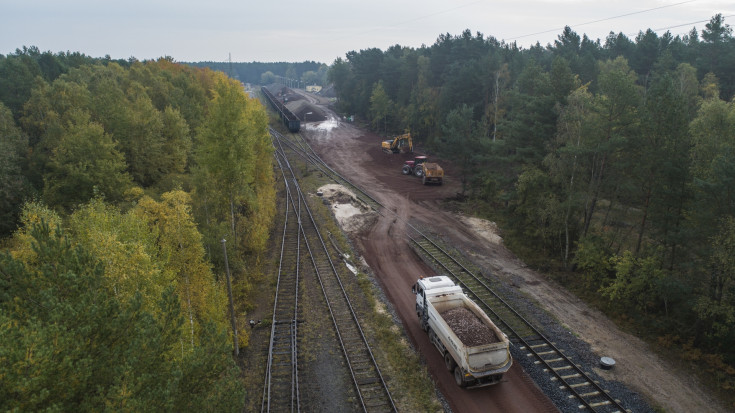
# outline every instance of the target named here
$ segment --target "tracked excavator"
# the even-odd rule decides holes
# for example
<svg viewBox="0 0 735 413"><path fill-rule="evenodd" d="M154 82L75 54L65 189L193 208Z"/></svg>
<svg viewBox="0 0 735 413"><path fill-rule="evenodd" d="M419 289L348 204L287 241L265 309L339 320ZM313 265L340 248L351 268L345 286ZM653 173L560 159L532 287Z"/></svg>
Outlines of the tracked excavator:
<svg viewBox="0 0 735 413"><path fill-rule="evenodd" d="M397 154L401 152L413 152L412 138L410 132L405 134L396 136L391 140L387 140L382 142L382 150L387 153Z"/></svg>

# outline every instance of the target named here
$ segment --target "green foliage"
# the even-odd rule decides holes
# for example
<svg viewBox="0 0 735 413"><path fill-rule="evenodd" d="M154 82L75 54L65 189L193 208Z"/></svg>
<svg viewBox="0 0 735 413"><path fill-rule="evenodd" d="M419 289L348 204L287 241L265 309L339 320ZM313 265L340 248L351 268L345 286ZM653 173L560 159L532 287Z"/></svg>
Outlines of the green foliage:
<svg viewBox="0 0 735 413"><path fill-rule="evenodd" d="M156 245L161 236L154 228L150 228L146 222L132 212L122 213L118 208L106 203L100 198L94 198L87 204L82 205L70 216L69 225L76 241L93 254L102 259L106 267L105 278L108 287L112 289L119 300L126 302L139 295L143 307L147 309L154 307L162 292L175 280L157 256Z"/></svg>
<svg viewBox="0 0 735 413"><path fill-rule="evenodd" d="M0 410L37 410L224 411L240 410L243 396L230 353L224 289L212 270L212 246L219 248L219 239L229 232L239 236L230 255L236 275L236 291L248 290L249 282L242 269L248 261L248 276L257 272L259 255L265 250L275 208L271 145L267 129L267 115L260 104L244 96L240 86L213 72L175 64L169 57L149 62L97 61L77 54L53 55L31 49L6 57L0 56L0 68L20 89L11 92L24 98L7 107L0 103L0 192L9 194L0 203L5 233L20 227L4 244L10 249L3 257L0 299L0 359L13 361L13 371L0 371ZM202 165L193 161L192 131L200 131L210 139L209 145L199 145L199 155L213 148L219 151ZM195 222L190 195L179 188L190 183L192 169L203 171L208 173L196 175L197 195L208 194L210 199L197 198L201 222ZM43 235L31 230L42 221L49 224ZM29 308L51 308L55 314L33 313ZM47 203L35 201L21 204L38 192ZM229 186L212 185L211 177L222 178ZM54 266L64 264L63 284ZM221 136L234 136L234 140L218 146ZM247 345L248 334L240 334L242 347ZM51 252L37 246L54 244ZM0 89L0 102L8 95ZM67 227L66 236L56 231Z"/></svg>
<svg viewBox="0 0 735 413"><path fill-rule="evenodd" d="M735 119L732 98L735 93L735 40L722 15L715 15L700 33L695 28L685 37L642 29L635 38L610 33L603 45L566 27L551 46L525 49L468 31L455 36L442 33L433 45L414 49L396 45L384 51L373 49L351 52L331 66L329 78L334 83L340 109L365 119L380 118L368 99L374 95L395 105L388 123L374 124L375 129L409 125L417 146L436 152L431 156L448 159L456 166L473 210L492 210L493 218L504 223L505 239L520 254L542 267L561 271L575 289L585 288L591 300L606 299L608 310L634 319L641 331L658 334L692 325L700 339L691 344L706 354L722 353L724 362L735 366L735 332L729 276L720 251L726 251L724 222L731 217L735 202Z"/></svg>
<svg viewBox="0 0 735 413"><path fill-rule="evenodd" d="M379 131L381 122L383 125L383 131L386 132L386 127L388 115L392 110L393 103L387 95L383 87L382 81L378 81L373 88L370 98L370 113L372 116L372 123Z"/></svg>
<svg viewBox="0 0 735 413"><path fill-rule="evenodd" d="M97 193L103 194L111 200L120 201L125 190L131 185L130 177L125 171L126 167L125 158L116 148L115 143L99 124L92 122L88 114L81 111L72 110L67 115L69 119L49 160L48 170L44 175L44 185L43 196L48 204L67 209L90 199Z"/></svg>
<svg viewBox="0 0 735 413"><path fill-rule="evenodd" d="M616 276L611 283L601 288L601 294L623 306L631 304L637 308L644 311L655 305L652 301L656 300L657 282L665 277L665 272L661 270L660 263L655 255L642 258L636 258L631 251L626 251L620 256L614 257L611 261Z"/></svg>
<svg viewBox="0 0 735 413"><path fill-rule="evenodd" d="M181 297L184 314L188 320L187 327L190 342L192 346L205 324L211 323L221 330L228 328L225 313L226 303L223 283L216 281L209 264L206 260L202 237L191 214L191 200L189 194L178 190L162 194L162 202L157 202L148 197L142 197L131 214L142 222L151 236L157 240L152 252L163 273L156 282L162 282L175 285L177 294ZM248 344L246 339L242 345Z"/></svg>
<svg viewBox="0 0 735 413"><path fill-rule="evenodd" d="M271 147L266 144L269 140L267 129L267 116L262 106L246 96L239 85L220 77L215 85L214 94L207 117L197 134L195 153L196 162L195 179L197 202L204 214L206 221L218 224L227 223L229 227L228 233L237 247L242 240L238 239L238 222L257 209L258 199L258 189L261 185L270 183L268 177L273 175L264 172L263 168L270 169L270 161ZM219 233L206 240L210 248L219 248L219 241L224 234ZM256 182L256 177L260 177L263 181Z"/></svg>
<svg viewBox="0 0 735 413"><path fill-rule="evenodd" d="M235 411L242 402L242 392L227 382L236 382L234 364L217 340L207 340L207 346L195 352L182 353L180 343L183 322L177 297L170 287L161 295L155 310L150 312L143 309L140 294L125 302L120 302L104 280L105 266L85 248L73 245L61 231L52 232L48 225L40 224L30 230L38 260L34 263L21 261L5 253L0 258L0 355L5 365L0 382L0 406L3 410L98 411L176 411L203 408L213 401L220 407ZM213 390L220 384L226 384L227 394ZM208 336L218 336L210 328Z"/></svg>
<svg viewBox="0 0 735 413"><path fill-rule="evenodd" d="M0 102L0 236L7 235L14 230L18 220L20 209L26 197L31 196L31 189L24 174L27 167L26 156L28 149L28 140L24 133L17 127L9 109Z"/></svg>
<svg viewBox="0 0 735 413"><path fill-rule="evenodd" d="M594 236L589 236L579 241L575 254L573 262L577 267L583 278L584 287L596 290L603 285L606 285L613 274L614 264L610 259L611 253L604 245L603 241L600 237Z"/></svg>
<svg viewBox="0 0 735 413"><path fill-rule="evenodd" d="M732 337L735 326L735 218L729 216L722 221L720 230L710 241L712 251L707 268L709 274L704 293L698 298L694 308L698 316L705 324L705 333L709 341L718 346L720 350L725 350L722 346L729 341Z"/></svg>

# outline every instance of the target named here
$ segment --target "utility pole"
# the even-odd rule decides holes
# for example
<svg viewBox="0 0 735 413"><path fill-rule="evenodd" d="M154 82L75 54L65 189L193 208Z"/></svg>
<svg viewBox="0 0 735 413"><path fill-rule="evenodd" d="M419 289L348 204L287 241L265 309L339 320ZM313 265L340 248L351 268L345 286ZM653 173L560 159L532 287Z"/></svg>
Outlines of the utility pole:
<svg viewBox="0 0 735 413"><path fill-rule="evenodd" d="M228 262L226 247L226 240L224 237L221 241L223 247L226 272L227 285L229 300L230 311L231 319L231 323L233 331L234 341L234 348L235 356L239 356L239 347L237 331L234 309L232 291L230 277L230 272Z"/></svg>

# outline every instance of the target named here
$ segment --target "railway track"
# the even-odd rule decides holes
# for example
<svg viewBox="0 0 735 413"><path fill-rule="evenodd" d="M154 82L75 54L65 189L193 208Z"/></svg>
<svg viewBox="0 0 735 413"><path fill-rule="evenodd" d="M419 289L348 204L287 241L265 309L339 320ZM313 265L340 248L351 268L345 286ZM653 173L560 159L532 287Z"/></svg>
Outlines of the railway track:
<svg viewBox="0 0 735 413"><path fill-rule="evenodd" d="M569 397L578 400L578 408L600 413L626 412L627 410L580 366L575 363L501 297L488 285L485 279L476 275L428 237L422 236L416 238L409 236L410 241L436 266L440 268L458 284L461 285L466 294L472 298L509 337L520 349L526 351L527 357L532 357L552 376L551 380L559 383L559 388L570 392Z"/></svg>
<svg viewBox="0 0 735 413"><path fill-rule="evenodd" d="M558 382L559 388L568 392L568 397L577 401L578 408L582 411L589 411L602 413L629 412L611 395L580 366L575 363L559 348L528 321L490 287L486 278L477 275L465 267L453 254L446 251L428 236L410 223L406 222L410 232L407 236L410 242L419 253L436 268L462 286L467 293L503 330L515 345L521 349L550 375L550 380ZM274 137L292 150L297 155L336 182L352 189L360 200L381 214L394 214L369 194L326 165L303 139L295 140L275 133Z"/></svg>
<svg viewBox="0 0 735 413"><path fill-rule="evenodd" d="M262 412L278 411L287 411L296 412L300 411L300 403L298 381L298 353L299 275L301 255L301 201L291 193L288 184L285 191L287 197L275 297L271 328L268 359L261 409Z"/></svg>
<svg viewBox="0 0 735 413"><path fill-rule="evenodd" d="M307 275L305 268L309 268L308 275L313 275L318 280L347 368L352 379L359 404L364 412L393 412L397 411L391 395L360 324L359 320L342 280L344 270L333 262L330 251L298 183L297 176L290 164L287 153L288 149L278 139L274 139L277 160L283 176L290 209L298 212L292 219L289 215L285 222L281 260L274 312L267 372L261 411L300 411L298 384L298 316L298 277ZM287 257L294 252L297 259L295 264ZM290 276L291 272L296 273L295 277ZM281 316L285 320L277 320Z"/></svg>

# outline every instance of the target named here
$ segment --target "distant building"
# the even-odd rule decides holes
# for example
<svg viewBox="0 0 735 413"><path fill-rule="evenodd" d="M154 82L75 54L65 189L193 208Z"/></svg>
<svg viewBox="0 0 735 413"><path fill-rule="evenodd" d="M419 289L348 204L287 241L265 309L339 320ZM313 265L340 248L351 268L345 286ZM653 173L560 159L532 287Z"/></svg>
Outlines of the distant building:
<svg viewBox="0 0 735 413"><path fill-rule="evenodd" d="M313 93L317 93L321 91L322 87L317 85L309 85L307 86L306 87L306 91L309 92Z"/></svg>

